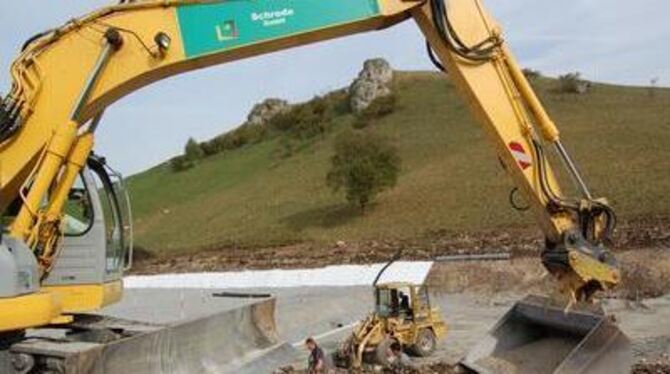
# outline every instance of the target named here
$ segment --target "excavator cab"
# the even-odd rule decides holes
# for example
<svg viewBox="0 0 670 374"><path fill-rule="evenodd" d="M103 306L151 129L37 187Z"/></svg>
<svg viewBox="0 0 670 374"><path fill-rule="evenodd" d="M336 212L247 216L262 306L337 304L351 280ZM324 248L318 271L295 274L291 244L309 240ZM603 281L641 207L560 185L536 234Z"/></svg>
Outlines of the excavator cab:
<svg viewBox="0 0 670 374"><path fill-rule="evenodd" d="M124 272L132 266L132 219L129 198L122 176L107 166L103 158L95 156L89 158L86 166L82 170L77 182L70 191L64 211L63 223L64 239L62 252L43 284L49 289L56 291L63 290L70 290L74 287L81 287L83 293L87 289L97 288L95 295L96 303L101 307L113 302L120 296L120 281ZM85 305L71 305L69 312L77 312L86 310Z"/></svg>

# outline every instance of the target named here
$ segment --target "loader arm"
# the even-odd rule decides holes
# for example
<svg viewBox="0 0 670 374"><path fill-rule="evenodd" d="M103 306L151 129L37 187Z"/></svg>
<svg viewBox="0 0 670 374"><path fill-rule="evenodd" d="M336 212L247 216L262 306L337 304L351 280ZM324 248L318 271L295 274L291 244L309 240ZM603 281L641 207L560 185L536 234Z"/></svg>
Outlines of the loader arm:
<svg viewBox="0 0 670 374"><path fill-rule="evenodd" d="M602 245L612 228L614 217L606 202L592 198L561 142L558 131L543 108L510 52L498 26L478 0L450 0L447 8L445 0L418 1L398 0L275 0L271 1L177 0L143 0L109 6L38 36L29 42L11 67L13 82L10 93L0 104L0 210L17 207L5 236L29 249L37 259L37 274L32 278L43 279L58 257L64 204L69 190L93 148L95 133L105 108L127 95L153 82L181 73L306 44L387 27L413 18L424 34L436 57L452 78L485 129L506 169L532 209L547 239L547 247L542 253L543 265L560 280L562 289L576 299L590 299L594 291L615 286L621 279L616 261ZM564 161L568 172L578 183L582 196L572 199L563 195L545 153L554 148ZM0 330L16 330L56 321L71 310L67 303L55 300L40 308L50 308L41 321L14 315L9 325L0 326ZM13 300L24 293L0 295L0 319ZM91 310L103 306L92 302ZM10 275L0 274L0 281Z"/></svg>

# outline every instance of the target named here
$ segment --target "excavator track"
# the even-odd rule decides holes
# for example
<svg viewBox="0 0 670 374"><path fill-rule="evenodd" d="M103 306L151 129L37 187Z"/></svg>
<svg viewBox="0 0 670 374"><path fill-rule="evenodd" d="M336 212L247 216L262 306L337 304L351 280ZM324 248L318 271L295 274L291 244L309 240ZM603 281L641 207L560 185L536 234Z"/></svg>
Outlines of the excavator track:
<svg viewBox="0 0 670 374"><path fill-rule="evenodd" d="M274 364L276 352L286 348L279 342L274 318L275 298L270 298L209 316L175 324L155 324L89 314L76 315L74 322L64 327L57 326L28 332L25 338L11 345L4 353L3 367L10 373L26 374L31 373L65 374L112 373L155 373L236 372L266 356Z"/></svg>

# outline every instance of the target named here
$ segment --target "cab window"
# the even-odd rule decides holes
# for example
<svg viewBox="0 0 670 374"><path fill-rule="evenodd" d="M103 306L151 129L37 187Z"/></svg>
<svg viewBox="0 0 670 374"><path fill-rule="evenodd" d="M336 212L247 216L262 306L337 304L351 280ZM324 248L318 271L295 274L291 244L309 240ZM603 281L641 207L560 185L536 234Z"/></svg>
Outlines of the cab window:
<svg viewBox="0 0 670 374"><path fill-rule="evenodd" d="M81 175L80 175L68 195L68 198L64 208L64 217L63 228L65 236L81 236L87 233L93 225L94 214L93 207L90 197Z"/></svg>
<svg viewBox="0 0 670 374"><path fill-rule="evenodd" d="M376 302L377 308L377 314L381 317L388 317L391 313L391 309L392 297L391 293L389 289L377 289L377 298Z"/></svg>
<svg viewBox="0 0 670 374"><path fill-rule="evenodd" d="M120 208L115 184L106 173L101 176L100 171L105 172L102 168L98 169L94 169L94 173L97 185L103 187L98 189L103 216L105 225L104 228L106 247L106 271L110 273L119 271L124 263L124 242L122 217L120 213Z"/></svg>

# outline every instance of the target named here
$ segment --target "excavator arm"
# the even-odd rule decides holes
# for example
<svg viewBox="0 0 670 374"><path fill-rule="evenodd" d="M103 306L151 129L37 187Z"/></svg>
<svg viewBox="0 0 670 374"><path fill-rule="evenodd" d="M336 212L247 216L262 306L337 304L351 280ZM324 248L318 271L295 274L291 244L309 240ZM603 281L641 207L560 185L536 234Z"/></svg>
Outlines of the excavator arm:
<svg viewBox="0 0 670 374"><path fill-rule="evenodd" d="M313 0L234 1L214 0L142 0L110 6L42 34L29 41L11 67L13 82L10 93L0 102L0 211L14 210L5 235L15 245L34 254L37 269L28 279L44 279L58 258L64 205L69 191L92 150L96 131L105 109L125 96L151 83L177 74L319 41L385 28L412 18L426 37L434 61L447 72L461 92L484 128L509 174L529 205L546 237L547 245L542 254L543 265L560 281L560 288L574 300L590 300L595 291L611 288L620 282L620 275L616 261L603 246L614 225L614 215L605 200L593 198L562 143L559 132L539 101L511 53L498 25L478 0ZM562 192L554 169L546 155L553 149L562 160L568 175L575 181L582 196L571 199ZM39 283L20 291L4 291L0 297L3 308L11 304L12 298L39 291ZM55 322L61 314L71 311L66 302L53 302L49 313ZM18 316L6 330L35 327L36 321ZM0 278L9 277L15 274L1 273ZM92 309L102 305L90 304Z"/></svg>

